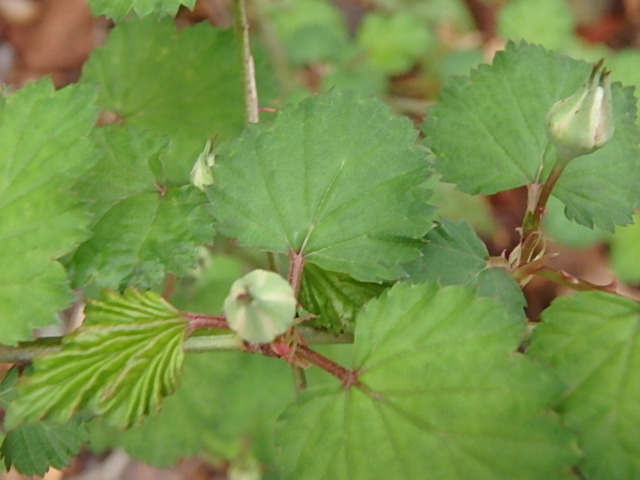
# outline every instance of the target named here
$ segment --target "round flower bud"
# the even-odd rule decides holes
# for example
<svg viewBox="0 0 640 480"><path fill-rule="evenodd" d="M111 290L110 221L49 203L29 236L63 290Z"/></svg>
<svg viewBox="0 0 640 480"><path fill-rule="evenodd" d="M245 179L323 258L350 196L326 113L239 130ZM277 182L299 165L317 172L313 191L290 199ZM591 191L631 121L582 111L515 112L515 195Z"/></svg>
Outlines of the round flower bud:
<svg viewBox="0 0 640 480"><path fill-rule="evenodd" d="M297 302L292 288L289 283L276 273L264 270L255 270L232 283L229 295L224 302L223 308L229 327L239 334L241 338L250 342L266 343L270 342L294 324Z"/></svg>

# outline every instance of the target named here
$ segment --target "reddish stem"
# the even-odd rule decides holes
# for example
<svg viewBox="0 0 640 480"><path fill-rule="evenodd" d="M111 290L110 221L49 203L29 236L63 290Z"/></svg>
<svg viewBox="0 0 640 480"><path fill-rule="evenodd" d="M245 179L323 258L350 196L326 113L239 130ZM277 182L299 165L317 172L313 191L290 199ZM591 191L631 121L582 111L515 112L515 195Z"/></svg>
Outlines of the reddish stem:
<svg viewBox="0 0 640 480"><path fill-rule="evenodd" d="M190 331L202 328L229 329L229 327L225 316L217 315L209 315L197 313L182 312L183 316L188 319L188 327Z"/></svg>
<svg viewBox="0 0 640 480"><path fill-rule="evenodd" d="M288 280L294 291L295 298L298 298L301 284L305 261L303 253L293 251L289 253L290 263L290 267L289 271Z"/></svg>
<svg viewBox="0 0 640 480"><path fill-rule="evenodd" d="M341 380L345 388L348 388L352 386L361 386L358 380L360 372L356 370L350 370L334 362L328 358L304 345L299 345L296 347L294 355L310 362Z"/></svg>

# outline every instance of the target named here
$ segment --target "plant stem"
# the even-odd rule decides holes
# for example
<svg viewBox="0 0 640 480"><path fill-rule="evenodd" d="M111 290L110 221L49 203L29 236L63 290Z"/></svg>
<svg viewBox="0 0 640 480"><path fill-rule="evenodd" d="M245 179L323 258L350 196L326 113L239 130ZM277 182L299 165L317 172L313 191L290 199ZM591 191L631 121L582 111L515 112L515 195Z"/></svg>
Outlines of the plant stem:
<svg viewBox="0 0 640 480"><path fill-rule="evenodd" d="M188 327L190 331L200 328L206 328L229 329L226 319L226 317L217 315L209 315L196 313L182 312L183 316L188 319Z"/></svg>
<svg viewBox="0 0 640 480"><path fill-rule="evenodd" d="M16 347L10 346L0 345L0 362L5 363L27 363L32 361L37 356L43 354L60 352L62 350L61 337L52 337L42 340L48 340L44 344L40 341L29 342Z"/></svg>
<svg viewBox="0 0 640 480"><path fill-rule="evenodd" d="M328 358L304 345L298 345L294 355L310 362L334 376L340 379L345 387L358 386L360 385L358 379L360 371L350 370L334 362Z"/></svg>
<svg viewBox="0 0 640 480"><path fill-rule="evenodd" d="M577 291L603 291L620 295L616 289L616 282L614 281L607 285L598 285L578 278L571 275L566 272L554 269L546 266L541 266L531 273L534 275L546 278L571 289Z"/></svg>
<svg viewBox="0 0 640 480"><path fill-rule="evenodd" d="M242 53L243 72L245 95L245 107L246 121L251 124L259 122L259 112L257 91L255 73L255 65L253 56L251 52L249 30L249 24L247 19L246 6L245 0L235 0L235 9L236 27L239 34Z"/></svg>
<svg viewBox="0 0 640 480"><path fill-rule="evenodd" d="M291 365L292 372L293 374L296 391L299 393L303 391L307 388L307 381L305 372L303 368L299 366L295 365Z"/></svg>
<svg viewBox="0 0 640 480"><path fill-rule="evenodd" d="M569 162L559 156L548 178L541 189L533 188L530 189L530 195L536 195L537 199L529 199L529 203L523 224L523 240L519 266L529 263L535 255L537 248L540 243L540 223L545 213L548 200L557 182L561 176Z"/></svg>
<svg viewBox="0 0 640 480"><path fill-rule="evenodd" d="M295 252L290 252L289 256L290 258L290 266L288 278L289 282L293 289L295 297L298 298L300 290L305 261L303 253Z"/></svg>
<svg viewBox="0 0 640 480"><path fill-rule="evenodd" d="M183 346L185 352L192 353L206 353L216 351L244 351L244 343L241 338L234 334L228 334L226 335L216 335L192 336L186 339Z"/></svg>

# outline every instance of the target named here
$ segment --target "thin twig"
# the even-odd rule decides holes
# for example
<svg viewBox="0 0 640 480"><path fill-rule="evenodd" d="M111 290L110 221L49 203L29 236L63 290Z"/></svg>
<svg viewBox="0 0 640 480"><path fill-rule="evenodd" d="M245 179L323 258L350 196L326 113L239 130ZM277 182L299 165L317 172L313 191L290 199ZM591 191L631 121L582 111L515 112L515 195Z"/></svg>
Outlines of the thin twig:
<svg viewBox="0 0 640 480"><path fill-rule="evenodd" d="M246 5L245 0L235 0L235 5L236 27L239 33L242 52L243 73L245 93L245 110L247 123L255 124L259 122L259 111L254 59L251 51L249 29L249 24L247 18Z"/></svg>

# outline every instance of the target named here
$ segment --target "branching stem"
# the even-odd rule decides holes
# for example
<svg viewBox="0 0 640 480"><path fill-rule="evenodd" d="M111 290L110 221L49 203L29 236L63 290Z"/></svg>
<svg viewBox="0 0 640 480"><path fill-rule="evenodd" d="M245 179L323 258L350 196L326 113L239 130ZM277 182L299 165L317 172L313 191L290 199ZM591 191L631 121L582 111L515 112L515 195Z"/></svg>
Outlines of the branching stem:
<svg viewBox="0 0 640 480"><path fill-rule="evenodd" d="M345 387L358 386L360 385L358 378L360 372L355 370L350 370L340 365L321 354L304 345L298 345L295 351L295 356L308 361L341 380Z"/></svg>
<svg viewBox="0 0 640 480"><path fill-rule="evenodd" d="M519 266L529 263L536 256L538 248L541 244L541 240L540 225L543 217L546 212L547 204L550 196L554 188L569 162L559 157L548 178L541 189L533 188L529 189L530 195L538 196L535 198L530 198L528 202L528 207L523 224L523 235L522 250L519 263Z"/></svg>

